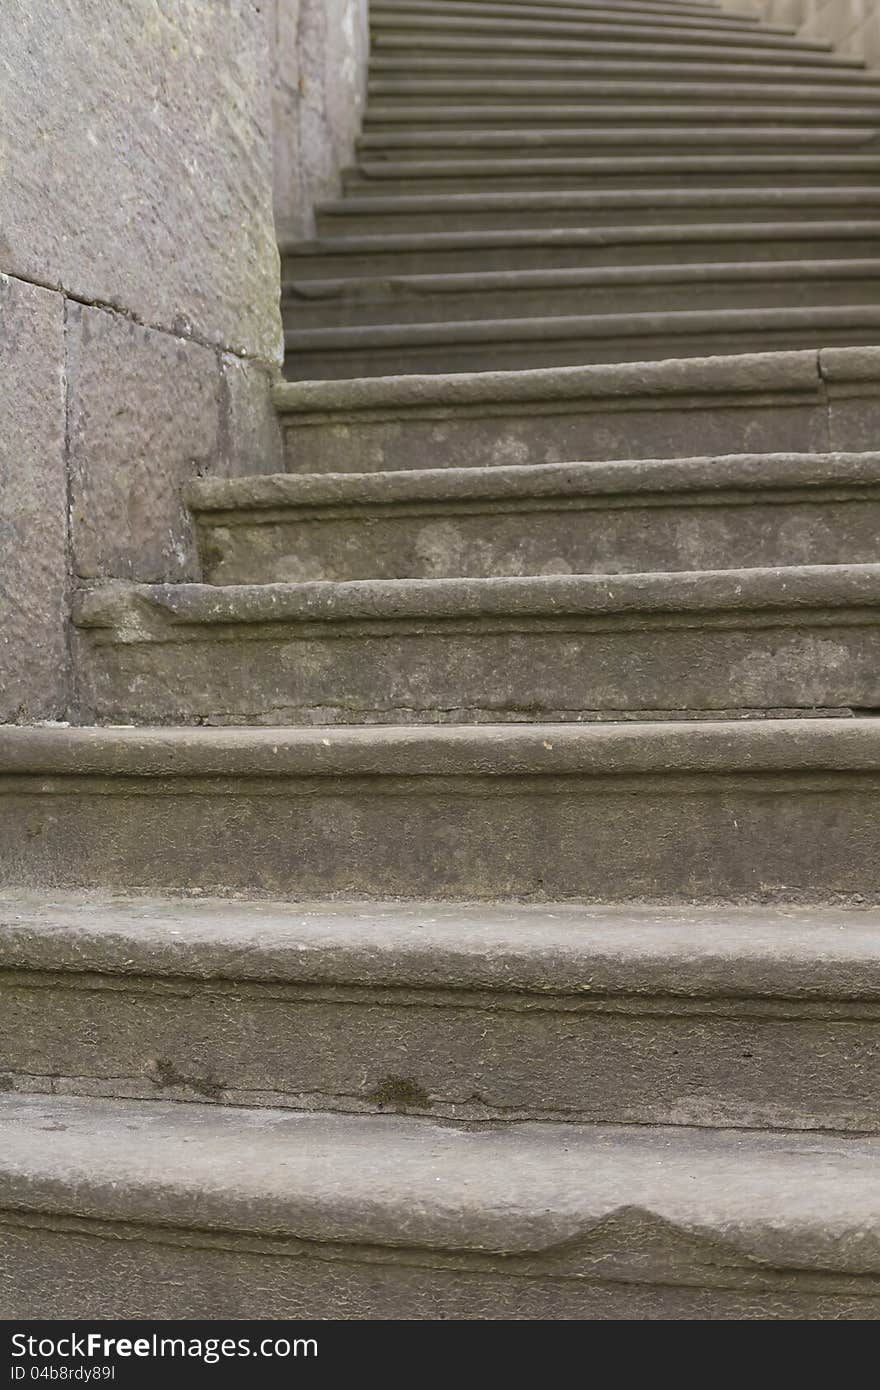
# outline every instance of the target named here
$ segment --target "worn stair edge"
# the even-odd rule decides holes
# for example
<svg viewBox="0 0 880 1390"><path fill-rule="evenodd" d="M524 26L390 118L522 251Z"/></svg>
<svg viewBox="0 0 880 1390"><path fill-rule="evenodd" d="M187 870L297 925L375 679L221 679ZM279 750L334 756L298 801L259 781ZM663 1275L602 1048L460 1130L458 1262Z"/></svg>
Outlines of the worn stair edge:
<svg viewBox="0 0 880 1390"><path fill-rule="evenodd" d="M768 611L778 616L820 611L875 611L880 622L880 564L803 566L618 575L542 575L525 577L361 580L336 583L324 581L238 585L174 584L146 585L112 580L78 592L74 604L74 623L83 628L110 632L115 643L167 642L174 627L294 624L482 617L609 618L619 615L731 614L743 617Z"/></svg>
<svg viewBox="0 0 880 1390"><path fill-rule="evenodd" d="M540 1125L496 1126L475 1132L408 1118L341 1116L156 1103L8 1096L0 1098L0 1205L4 1210L171 1228L223 1232L402 1251L540 1257L546 1274L581 1276L589 1270L591 1241L602 1245L603 1224L625 1215L670 1242L677 1236L722 1249L742 1273L756 1262L768 1271L880 1275L876 1173L880 1139L869 1136L846 1140L753 1132ZM618 1266L627 1260L626 1244L616 1253Z"/></svg>
<svg viewBox="0 0 880 1390"><path fill-rule="evenodd" d="M709 338L781 332L829 333L880 329L880 306L817 306L762 309L715 308L708 310L665 310L612 314L537 316L522 318L358 325L353 327L286 329L285 342L287 353L364 352L381 350L487 344L545 343L573 339L666 338L684 337Z"/></svg>
<svg viewBox="0 0 880 1390"><path fill-rule="evenodd" d="M414 410L435 406L450 408L491 404L515 404L616 398L679 397L694 393L748 395L763 392L815 393L820 380L820 352L806 350L742 354L699 358L512 371L362 378L344 381L281 383L274 388L273 399L282 415L381 409ZM880 380L880 349L875 350L868 368L860 366L860 380L868 369L872 379Z"/></svg>
<svg viewBox="0 0 880 1390"><path fill-rule="evenodd" d="M682 721L617 724L452 725L432 726L221 728L0 726L0 776L144 778L168 781L198 777L273 779L295 777L482 777L586 775L604 777L656 772L880 772L880 716L853 720Z"/></svg>
<svg viewBox="0 0 880 1390"><path fill-rule="evenodd" d="M820 81L779 83L768 80L711 81L674 78L666 82L645 77L591 80L588 99L595 103L617 100L659 97L674 101L700 101L707 98L717 102L787 102L853 106L880 99L880 79L848 86ZM432 77L406 74L398 77L372 77L368 95L394 101L396 111L439 98L476 98L481 105L493 103L498 97L511 97L528 106L565 98L584 100L584 82L563 76L539 78L469 77L465 73L458 77ZM443 109L456 109L451 100Z"/></svg>
<svg viewBox="0 0 880 1390"><path fill-rule="evenodd" d="M328 279L286 280L282 282L283 302L290 304L304 301L312 306L342 298L353 302L395 302L396 298L409 292L415 300L428 295L493 293L560 288L653 287L660 285L752 284L769 282L858 280L880 278L880 258L725 262L614 266L564 267L547 270L529 269L511 271L459 272L386 276L357 276Z"/></svg>
<svg viewBox="0 0 880 1390"><path fill-rule="evenodd" d="M390 18L433 14L450 19L460 16L497 18L502 25L509 21L515 24L549 21L593 25L612 25L636 32L645 27L696 29L722 34L730 32L750 37L767 33L795 37L798 31L790 26L766 23L753 16L730 13L723 9L697 8L643 4L620 7L614 4L578 5L551 3L547 0L540 3L507 5L473 3L457 0L451 8L448 4L415 3L397 4L384 0L375 0L370 14Z"/></svg>
<svg viewBox="0 0 880 1390"><path fill-rule="evenodd" d="M880 240L880 221L869 219L837 221L757 222L662 224L624 224L620 226L504 229L451 232L380 234L338 237L286 245L283 254L293 262L305 266L315 258L409 251L424 252L454 250L478 252L483 249L565 245L578 246L608 246L640 243L739 242L751 243L756 240L803 241L825 238L833 240Z"/></svg>
<svg viewBox="0 0 880 1390"><path fill-rule="evenodd" d="M8 887L264 897L295 902L314 898L575 901L583 902L876 904L880 898L880 718L663 722L659 723L219 728L0 728L0 832L3 883Z"/></svg>
<svg viewBox="0 0 880 1390"><path fill-rule="evenodd" d="M0 1069L7 1091L366 1113L402 1112L469 1122L518 1119L871 1132L880 1128L874 1062L880 1019L880 984L876 967L880 915L863 910L595 908L562 904L451 907L448 903L270 903L17 894L0 900Z"/></svg>
<svg viewBox="0 0 880 1390"><path fill-rule="evenodd" d="M455 81L460 74L471 75L478 70L490 76L497 72L548 72L554 81L573 73L634 81L644 75L659 76L666 72L672 80L704 80L710 76L748 83L771 81L803 83L815 81L857 91L878 84L876 73L866 70L863 60L851 60L841 66L819 59L806 67L800 63L761 64L759 77L748 76L748 68L738 62L727 62L716 57L697 63L682 61L655 61L638 56L629 59L558 55L552 58L529 56L528 51L519 56L487 54L479 59L465 55L414 53L404 57L385 52L372 54L370 70L373 79L385 80L385 74L395 74L394 80L418 82L422 74L442 74Z"/></svg>
<svg viewBox="0 0 880 1390"><path fill-rule="evenodd" d="M490 404L515 405L627 398L628 402L715 394L737 398L770 394L815 396L822 380L835 387L877 385L880 391L880 347L841 347L654 361L598 364L587 366L492 372L399 376L277 384L272 397L282 416L301 416L370 411L418 412L436 407L447 411Z"/></svg>
<svg viewBox="0 0 880 1390"><path fill-rule="evenodd" d="M827 207L829 197L845 207L863 203L867 206L880 205L880 188L872 185L835 185L833 190L819 186L795 187L676 188L662 189L500 191L374 196L353 195L319 204L317 212L323 217L422 212L426 214L477 211L521 212L533 209L594 211L607 208L748 207ZM279 246L282 256L297 244L294 239L282 239Z"/></svg>
<svg viewBox="0 0 880 1390"><path fill-rule="evenodd" d="M641 177L678 177L685 173L722 177L790 174L801 178L819 173L825 179L853 174L876 174L880 169L880 156L840 151L830 157L827 151L807 156L793 152L788 156L766 153L689 155L685 154L611 157L603 156L508 156L478 161L443 158L400 161L362 161L346 170L346 180L361 179L369 185L387 180L404 181L409 192L415 179L455 179L481 182L490 177L514 177L519 178L584 176L629 179Z"/></svg>
<svg viewBox="0 0 880 1390"><path fill-rule="evenodd" d="M598 39L579 43L574 37L560 38L541 35L516 36L474 32L465 35L427 30L425 38L408 33L399 34L388 31L376 36L373 56L381 58L403 53L416 61L424 57L423 49L430 46L433 55L441 53L458 56L463 53L485 52L499 58L509 55L545 55L566 58L583 56L594 60L613 57L624 60L628 66L643 60L670 60L703 65L708 62L723 62L762 70L778 66L814 70L865 71L865 60L833 51L830 47L811 49L792 45L774 46L718 45L674 42Z"/></svg>
<svg viewBox="0 0 880 1390"><path fill-rule="evenodd" d="M421 126L438 130L463 124L473 129L498 125L520 128L525 117L532 126L547 123L563 126L578 125L585 129L593 122L618 123L622 125L712 121L782 126L820 123L833 127L842 123L872 129L880 123L880 108L873 106L832 105L815 102L804 105L790 101L780 108L757 102L749 106L727 104L719 101L678 105L671 98L664 102L646 103L632 100L623 108L587 101L576 104L533 103L501 104L410 105L403 108L372 103L365 118L365 129L405 124L409 130Z"/></svg>
<svg viewBox="0 0 880 1390"><path fill-rule="evenodd" d="M360 135L355 148L369 159L382 151L413 151L412 160L428 157L455 157L458 153L477 162L499 150L511 149L551 155L555 149L592 148L596 151L659 147L665 150L680 148L698 153L713 146L740 153L768 147L776 152L803 147L818 154L833 148L875 154L880 138L874 125L834 127L755 125L736 127L702 125L693 129L674 125L651 124L645 128L536 128L525 123L521 128L489 129L425 129ZM411 158L405 153L400 153L403 160Z"/></svg>
<svg viewBox="0 0 880 1390"><path fill-rule="evenodd" d="M212 513L221 513L223 525L235 524L236 516L265 511L276 513L356 507L392 507L409 503L562 498L624 499L627 495L666 494L673 498L695 493L724 499L725 493L834 488L871 490L880 485L880 452L846 453L821 454L791 453L718 456L686 459L650 459L597 462L390 471L370 474L274 474L230 479L204 478L191 480L184 493L189 508L215 525Z"/></svg>
<svg viewBox="0 0 880 1390"><path fill-rule="evenodd" d="M880 913L866 909L593 907L570 904L451 905L447 903L282 903L70 893L61 896L7 891L0 896L0 970L396 988L470 989L550 994L742 998L880 1000Z"/></svg>
<svg viewBox="0 0 880 1390"><path fill-rule="evenodd" d="M676 22L635 24L626 16L615 22L589 18L563 19L541 16L522 18L517 16L460 14L445 9L431 13L371 11L371 36L378 52L391 40L416 46L428 36L438 47L451 39L493 39L503 43L527 36L540 48L551 42L569 39L580 45L594 40L598 46L616 43L637 52L647 47L672 46L761 57L768 54L832 55L833 45L828 41L774 30L764 26L744 29L734 25L706 28Z"/></svg>
<svg viewBox="0 0 880 1390"><path fill-rule="evenodd" d="M598 1316L596 1283L609 1282L617 1316L626 1316L644 1285L656 1286L660 1317L676 1287L697 1285L734 1309L742 1300L755 1316L785 1316L802 1295L850 1317L870 1316L878 1291L877 1139L631 1127L517 1124L472 1130L406 1117L341 1116L189 1105L13 1096L0 1099L0 1175L7 1307L17 1312L34 1291L18 1279L19 1260L28 1271L27 1252L15 1247L16 1217L29 1219L24 1240L70 1246L70 1221L83 1236L104 1234L103 1246L80 1245L76 1287L55 1285L69 1315L117 1302L119 1236L138 1234L140 1252L161 1246L151 1263L172 1280L175 1317L205 1305L192 1264L213 1268L221 1235L228 1278L212 1290L225 1314L236 1300L235 1282L245 1279L245 1307L253 1308L254 1280L267 1311L298 1307L298 1316L375 1317L395 1305L408 1316L431 1316L457 1305L460 1316L529 1316ZM389 1275L406 1265L406 1293L391 1294ZM469 1284L465 1301L442 1278L449 1270ZM170 1306L153 1271L152 1310ZM139 1304L149 1283L134 1273L134 1297ZM232 1262L249 1252L249 1277Z"/></svg>

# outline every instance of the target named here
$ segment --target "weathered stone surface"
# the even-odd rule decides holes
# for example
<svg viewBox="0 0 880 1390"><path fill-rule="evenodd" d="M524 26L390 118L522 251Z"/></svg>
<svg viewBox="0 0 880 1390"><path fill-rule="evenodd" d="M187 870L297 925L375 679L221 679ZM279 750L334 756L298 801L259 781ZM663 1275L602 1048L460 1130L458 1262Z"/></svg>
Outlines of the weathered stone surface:
<svg viewBox="0 0 880 1390"><path fill-rule="evenodd" d="M220 366L220 428L217 472L232 477L266 473L283 467L283 442L280 423L272 397L276 374L232 354L223 354Z"/></svg>
<svg viewBox="0 0 880 1390"><path fill-rule="evenodd" d="M352 160L355 137L359 129L366 85L367 29L367 0L269 0L264 9L274 57L272 76L273 132L275 167L275 213L279 225L288 235L308 235L312 231L314 202L337 191L340 169Z"/></svg>
<svg viewBox="0 0 880 1390"><path fill-rule="evenodd" d="M0 768L6 775L0 805L0 861L6 886L254 894L298 900L332 896L494 900L507 897L604 901L879 902L880 891L880 719L684 723L284 730L0 730Z"/></svg>
<svg viewBox="0 0 880 1390"><path fill-rule="evenodd" d="M65 468L64 307L62 296L0 275L0 561L0 721L18 718L47 719L64 717L67 695L67 484Z"/></svg>
<svg viewBox="0 0 880 1390"><path fill-rule="evenodd" d="M35 1307L37 1274L61 1276L40 1284L41 1315L126 1312L181 1317L212 1308L214 1316L255 1311L255 1290L264 1316L331 1317L473 1317L776 1316L877 1317L877 1139L755 1134L609 1126L501 1125L473 1132L406 1118L309 1115L219 1107L8 1097L1 1102L4 1138L1 1161L3 1306L18 1317ZM98 1234L130 1237L103 1241L99 1260L93 1241Z"/></svg>
<svg viewBox="0 0 880 1390"><path fill-rule="evenodd" d="M78 575L178 579L198 573L191 522L182 499L182 486L193 474L217 467L219 450L220 366L215 352L200 345L142 327L121 316L93 308L70 305L68 326L70 413L69 432L74 570Z"/></svg>
<svg viewBox="0 0 880 1390"><path fill-rule="evenodd" d="M435 723L705 716L880 708L880 564L623 575L559 575L496 579L384 580L347 584L99 586L78 596L73 615L81 631L81 696L85 718L104 722L311 724Z"/></svg>
<svg viewBox="0 0 880 1390"><path fill-rule="evenodd" d="M75 296L120 307L145 322L273 362L279 355L278 262L273 222L270 122L264 18L251 0L104 0L14 0L4 8L1 64L4 92L0 137L6 159L0 269L64 289Z"/></svg>
<svg viewBox="0 0 880 1390"><path fill-rule="evenodd" d="M227 480L197 479L188 487L187 500L195 512L205 580L222 585L330 580L335 581L570 573L615 573L873 562L880 532L880 453L746 456L434 470L415 469L373 474L283 474Z"/></svg>
<svg viewBox="0 0 880 1390"><path fill-rule="evenodd" d="M107 898L89 894L64 899L21 893L0 900L0 1072L10 1090L344 1111L407 1111L470 1121L517 1118L871 1131L880 1123L880 983L874 968L880 917L871 910L588 908L578 905L302 904Z"/></svg>
<svg viewBox="0 0 880 1390"><path fill-rule="evenodd" d="M635 363L445 375L418 375L340 382L284 383L274 393L285 431L288 469L293 472L360 472L431 467L540 464L565 461L687 457L706 453L814 451L827 449L828 425L815 350Z"/></svg>

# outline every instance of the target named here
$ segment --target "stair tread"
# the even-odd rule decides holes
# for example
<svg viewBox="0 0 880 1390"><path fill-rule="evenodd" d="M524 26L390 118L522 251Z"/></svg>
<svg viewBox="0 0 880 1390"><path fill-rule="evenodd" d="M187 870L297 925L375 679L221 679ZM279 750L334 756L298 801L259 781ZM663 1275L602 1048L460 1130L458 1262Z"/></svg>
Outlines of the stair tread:
<svg viewBox="0 0 880 1390"><path fill-rule="evenodd" d="M284 382L275 387L272 399L283 416L352 410L453 408L496 402L514 403L568 400L580 397L673 396L703 389L748 396L758 390L814 390L819 380L819 353L804 349L785 352L732 354L708 358L670 359L660 362L593 364L583 367L547 368L424 375L414 374L333 381ZM849 355L835 360L869 376L872 363L876 372L878 349L839 349ZM830 365L834 360L832 348L821 355Z"/></svg>
<svg viewBox="0 0 880 1390"><path fill-rule="evenodd" d="M415 211L436 212L477 209L515 211L532 208L564 209L573 207L588 210L606 207L747 206L827 206L827 202L880 204L880 186L868 184L794 187L730 187L648 189L493 191L362 195L356 194L321 203L316 211L323 216L379 212ZM281 239L282 255L287 253L289 243Z"/></svg>
<svg viewBox="0 0 880 1390"><path fill-rule="evenodd" d="M880 563L617 574L507 576L487 578L395 579L220 585L198 584L141 584L111 581L80 591L74 606L74 620L81 628L109 630L117 641L169 641L178 626L305 623L508 616L553 618L579 615L612 618L614 614L719 613L877 608L880 604ZM159 628L142 621L146 609Z"/></svg>
<svg viewBox="0 0 880 1390"><path fill-rule="evenodd" d="M146 779L184 779L194 776L277 778L304 776L396 776L558 774L614 775L645 771L880 771L880 716L848 720L839 718L595 723L253 727L80 726L73 728L0 726L0 766L6 775L142 777Z"/></svg>
<svg viewBox="0 0 880 1390"><path fill-rule="evenodd" d="M532 3L500 4L474 0L456 0L453 6L416 0L399 3L388 0L374 0L372 13L390 18L434 14L450 19L466 16L496 18L501 22L527 22L561 20L569 23L626 25L633 28L658 25L723 32L796 35L794 29L758 21L757 17L731 15L724 10L706 7L694 10L683 6L631 5L622 10L616 5L580 5L560 4L553 0L536 0Z"/></svg>
<svg viewBox="0 0 880 1390"><path fill-rule="evenodd" d="M230 479L195 479L188 485L187 502L198 515L238 510L249 511L381 505L423 501L497 500L575 496L619 496L623 494L693 491L705 492L744 488L748 491L790 487L873 486L880 482L880 453L764 454L696 457L689 459L649 459L596 462L402 470L372 473L270 474Z"/></svg>
<svg viewBox="0 0 880 1390"><path fill-rule="evenodd" d="M689 1238L701 1245L723 1243L734 1261L857 1274L880 1272L876 1171L880 1140L688 1129L533 1124L497 1125L474 1130L403 1117L312 1114L212 1106L83 1099L4 1096L0 1098L0 1199L5 1210L228 1232L401 1249L540 1254L575 1266L608 1220L624 1221L617 1239L622 1255L631 1236L625 1213L667 1243Z"/></svg>
<svg viewBox="0 0 880 1390"><path fill-rule="evenodd" d="M482 905L478 904L239 901L72 893L64 895L4 890L0 903L0 965L1 969L406 988L457 988L591 994L798 998L880 999L880 978L875 970L880 939L880 911L862 908L593 906L566 903Z"/></svg>

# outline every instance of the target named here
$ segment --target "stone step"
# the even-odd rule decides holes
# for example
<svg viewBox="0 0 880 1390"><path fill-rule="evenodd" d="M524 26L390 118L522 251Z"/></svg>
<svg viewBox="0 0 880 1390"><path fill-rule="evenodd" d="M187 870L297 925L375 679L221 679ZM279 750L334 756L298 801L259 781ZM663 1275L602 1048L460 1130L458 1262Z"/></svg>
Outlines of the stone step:
<svg viewBox="0 0 880 1390"><path fill-rule="evenodd" d="M673 223L749 222L793 220L865 221L880 217L880 182L869 184L833 187L775 188L646 189L538 191L357 196L353 194L320 204L317 209L317 235L322 238L383 235L417 231L442 232L521 230L530 227L548 228L614 226L630 218L642 225L669 225ZM283 238L280 251L285 255L287 248Z"/></svg>
<svg viewBox="0 0 880 1390"><path fill-rule="evenodd" d="M755 15L747 10L739 11L720 6L717 0L668 0L621 0L490 0L494 4L502 3L504 8L513 10L521 4L530 6L550 4L554 8L589 13L596 8L624 15L647 13L655 13L659 15L679 14L685 17L721 17L739 24L753 25L756 21ZM460 0L449 0L452 5L458 4ZM469 1L461 0L461 4Z"/></svg>
<svg viewBox="0 0 880 1390"><path fill-rule="evenodd" d="M749 26L756 24L756 16L752 12L722 8L713 0L704 0L703 4L694 0L651 0L537 0L538 5L549 3L556 9L574 10L589 13L595 8L612 11L619 15L656 14L662 17L677 13L683 17L696 17L723 18L728 21ZM513 9L521 4L533 6L536 0L509 0L504 7ZM459 0L451 0L451 4L457 4Z"/></svg>
<svg viewBox="0 0 880 1390"><path fill-rule="evenodd" d="M601 226L531 228L454 232L419 232L332 238L283 245L282 278L300 280L361 276L556 269L655 264L659 262L763 261L776 260L876 257L880 251L880 217L857 220L768 220L745 222L644 223L634 222Z"/></svg>
<svg viewBox="0 0 880 1390"><path fill-rule="evenodd" d="M372 2L370 14L371 41L380 53L389 39L401 39L410 44L443 45L450 37L459 39L474 36L496 42L527 38L539 49L548 41L569 41L578 45L618 43L637 56L642 49L656 45L709 49L718 56L734 52L749 56L783 55L828 53L833 46L826 41L793 35L790 30L775 31L768 26L690 22L671 17L665 22L635 22L633 16L605 19L590 16L556 17L539 13L467 13L458 5L453 13L447 5L409 4L404 8Z"/></svg>
<svg viewBox="0 0 880 1390"><path fill-rule="evenodd" d="M774 128L814 126L857 126L867 136L874 133L880 123L880 106L871 103L854 105L786 102L783 106L757 101L750 103L727 103L716 100L682 102L671 99L622 103L596 103L583 91L579 102L563 103L554 100L524 104L520 102L433 104L429 101L417 105L395 106L374 102L369 106L362 125L367 134L396 134L402 125L408 133L455 130L464 127L476 131L521 130L525 121L530 127L586 130L595 125L649 127L671 125L699 128L709 122L720 125L759 125Z"/></svg>
<svg viewBox="0 0 880 1390"><path fill-rule="evenodd" d="M419 1117L293 1113L288 1110L84 1098L1 1096L2 1303L13 1318L349 1319L876 1319L879 1287L877 1137L781 1134L696 1128L498 1123L476 1129Z"/></svg>
<svg viewBox="0 0 880 1390"><path fill-rule="evenodd" d="M73 617L79 628L79 699L86 718L104 722L320 725L710 717L777 712L880 710L880 563L675 572L226 585L99 583L78 592Z"/></svg>
<svg viewBox="0 0 880 1390"><path fill-rule="evenodd" d="M752 79L771 68L781 67L822 72L835 68L839 71L866 70L862 58L847 58L824 47L808 47L788 42L784 44L751 44L745 39L725 44L681 42L680 34L667 31L664 39L602 38L570 33L529 33L514 35L508 31L483 32L472 29L444 29L432 25L425 29L407 28L394 33L391 29L373 33L373 53L377 58L439 56L451 58L469 54L489 53L496 58L538 57L591 58L595 61L610 58L628 63L661 63L666 60L678 64L733 63L742 65Z"/></svg>
<svg viewBox="0 0 880 1390"><path fill-rule="evenodd" d="M522 371L370 378L341 382L287 383L276 388L274 399L283 424L289 471L329 473L642 458L703 456L718 453L858 451L875 448L880 428L880 350L832 348L820 350Z"/></svg>
<svg viewBox="0 0 880 1390"><path fill-rule="evenodd" d="M526 46L521 52L491 52L471 57L465 50L459 54L424 53L399 56L393 52L372 54L370 66L370 83L377 81L420 85L424 80L452 82L478 80L481 74L489 81L521 79L524 84L535 80L588 82L590 87L611 81L640 81L667 77L671 83L691 82L748 85L817 83L834 91L836 100L861 100L878 85L876 72L868 71L856 60L818 54L804 62L800 53L795 62L781 61L758 64L752 72L748 66L713 55L702 60L640 57L593 57L581 54L574 56L564 51L549 57L531 54Z"/></svg>
<svg viewBox="0 0 880 1390"><path fill-rule="evenodd" d="M574 156L547 158L508 156L484 160L428 159L405 161L364 161L345 172L343 183L349 193L387 196L458 192L575 190L695 189L747 187L787 188L813 186L828 188L873 184L880 178L880 155L847 154L790 155L783 156L767 154L737 155L722 154L597 157Z"/></svg>
<svg viewBox="0 0 880 1390"><path fill-rule="evenodd" d="M536 78L526 75L480 77L473 73L452 77L414 76L407 72L374 77L369 84L369 96L383 107L406 112L428 105L455 112L461 105L482 108L515 101L521 112L541 111L543 107L554 104L574 109L587 101L593 106L625 110L629 103L661 100L675 106L685 103L699 106L706 102L749 108L758 106L772 110L793 103L799 110L825 107L850 113L880 100L880 79L871 83L838 85L821 81L758 82L741 79L662 80L658 74L653 78L595 78L592 74Z"/></svg>
<svg viewBox="0 0 880 1390"><path fill-rule="evenodd" d="M0 841L4 888L99 889L104 892L257 894L290 901L332 897L497 901L503 899L704 903L719 901L876 905L880 900L880 718L593 724L286 729L193 729L0 727Z"/></svg>
<svg viewBox="0 0 880 1390"><path fill-rule="evenodd" d="M512 152L521 157L523 152L549 158L577 155L649 154L654 153L694 155L715 150L721 153L819 153L835 150L869 154L880 152L880 139L875 126L840 127L801 125L691 125L648 124L644 128L608 125L598 128L592 124L579 128L541 128L521 123L519 128L495 130L476 128L403 130L364 134L356 141L357 154L367 162L389 159L399 163L447 159L479 162Z"/></svg>
<svg viewBox="0 0 880 1390"><path fill-rule="evenodd" d="M362 474L275 475L233 479L195 479L186 498L196 517L205 579L212 584L261 584L323 580L442 578L564 573L631 573L647 567L656 571L874 562L880 533L880 453L862 454L787 454L431 470Z"/></svg>
<svg viewBox="0 0 880 1390"><path fill-rule="evenodd" d="M482 371L637 361L797 348L806 341L853 346L876 344L880 330L880 306L846 305L799 308L687 310L649 313L564 315L552 318L486 319L481 321L378 324L347 328L318 328L286 330L284 374L290 380L349 379L419 372Z"/></svg>
<svg viewBox="0 0 880 1390"><path fill-rule="evenodd" d="M684 309L692 305L697 292L702 309L804 307L821 302L825 305L880 303L880 259L655 265L405 276L357 277L322 280L291 280L283 285L282 308L286 327L299 328L493 319L513 311L518 316L554 317L561 314L626 313Z"/></svg>
<svg viewBox="0 0 880 1390"><path fill-rule="evenodd" d="M497 21L500 28L563 23L567 26L607 27L637 35L644 29L669 28L706 33L706 39L723 38L732 33L738 36L761 38L765 34L795 36L797 31L790 27L759 23L755 17L728 14L723 11L706 9L694 11L678 7L654 6L629 6L624 11L613 5L575 6L540 0L535 3L510 5L474 0L455 0L451 5L443 0L416 0L412 3L394 3L390 0L372 0L371 19L380 17L379 28L418 17L439 16L451 25L463 17Z"/></svg>
<svg viewBox="0 0 880 1390"><path fill-rule="evenodd" d="M502 1119L551 1122L866 1131L880 1128L880 990L875 979L880 913L868 909L589 907L569 904L481 906L434 903L280 903L27 893L0 898L0 1060L6 1092L359 1113L408 1112L472 1124Z"/></svg>
<svg viewBox="0 0 880 1390"><path fill-rule="evenodd" d="M750 46L743 37L739 44L683 43L668 33L663 40L595 38L581 39L573 35L522 34L470 31L445 32L431 27L420 32L414 29L403 32L374 32L372 63L396 56L414 64L428 57L453 62L464 56L486 54L498 63L524 57L548 62L555 68L557 60L618 60L627 71L634 72L640 64L668 61L674 64L703 66L708 63L738 65L753 78L779 68L817 71L865 71L864 59L848 57L821 47L812 48L787 42L784 46Z"/></svg>

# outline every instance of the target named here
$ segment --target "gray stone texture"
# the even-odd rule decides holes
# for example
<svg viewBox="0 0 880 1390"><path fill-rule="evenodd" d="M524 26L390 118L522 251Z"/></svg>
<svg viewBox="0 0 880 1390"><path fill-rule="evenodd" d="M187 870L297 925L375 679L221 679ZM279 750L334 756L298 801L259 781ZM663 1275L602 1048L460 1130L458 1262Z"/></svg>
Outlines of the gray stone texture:
<svg viewBox="0 0 880 1390"><path fill-rule="evenodd" d="M176 1316L250 1314L320 1318L430 1317L527 1318L877 1316L879 1258L875 1231L877 1138L806 1137L656 1128L529 1125L468 1130L407 1118L310 1115L204 1106L11 1096L2 1101L4 1144L0 1161L2 1296L10 1313Z"/></svg>
<svg viewBox="0 0 880 1390"><path fill-rule="evenodd" d="M276 376L275 372L231 354L223 354L220 364L220 411L217 472L224 476L235 477L266 473L283 466L283 442L280 423L272 396Z"/></svg>
<svg viewBox="0 0 880 1390"><path fill-rule="evenodd" d="M69 312L69 438L74 572L81 578L103 576L177 579L194 575L197 566L191 524L182 497L182 487L193 474L216 466L219 445L220 369L216 352L198 344L142 327L119 315L73 304Z"/></svg>
<svg viewBox="0 0 880 1390"><path fill-rule="evenodd" d="M338 896L493 900L512 897L601 901L792 902L880 901L880 720L861 718L628 724L326 729L0 730L0 763L7 775L0 800L0 861L6 886L127 891L248 893L297 900Z"/></svg>
<svg viewBox="0 0 880 1390"><path fill-rule="evenodd" d="M273 221L270 122L264 18L251 0L94 0L13 0L4 9L0 70L5 97L0 135L6 158L5 181L14 194L4 205L0 269L64 290L75 297L117 306L144 322L270 362L279 360L280 324L277 304L278 262Z"/></svg>
<svg viewBox="0 0 880 1390"><path fill-rule="evenodd" d="M769 23L792 26L802 38L828 40L840 54L862 59L871 67L880 66L880 13L875 0L720 0L725 8L754 13Z"/></svg>
<svg viewBox="0 0 880 1390"><path fill-rule="evenodd" d="M84 717L100 722L306 724L361 724L587 720L837 710L880 708L880 564L627 575L553 575L522 578L364 581L356 584L99 586L80 597L73 615L81 630L81 696Z"/></svg>
<svg viewBox="0 0 880 1390"><path fill-rule="evenodd" d="M64 303L62 296L0 275L0 560L0 720L61 718L66 707L68 670L65 628L67 612L67 483L65 466Z"/></svg>
<svg viewBox="0 0 880 1390"><path fill-rule="evenodd" d="M196 516L204 578L213 585L538 574L636 573L748 567L874 562L880 530L880 453L822 455L786 454L434 470L404 470L375 474L277 475L255 478L194 480L186 497Z"/></svg>
<svg viewBox="0 0 880 1390"><path fill-rule="evenodd" d="M878 915L871 910L587 908L578 905L302 904L126 899L76 894L62 902L33 894L8 894L0 904L0 1072L9 1090L338 1111L420 1113L457 1120L530 1119L867 1131L880 1125L880 989L874 968Z"/></svg>
<svg viewBox="0 0 880 1390"><path fill-rule="evenodd" d="M352 161L354 142L359 128L366 86L367 30L367 0L267 0L264 8L274 60L272 74L273 133L275 168L275 216L282 235L309 235L313 227L314 203L338 191L340 169Z"/></svg>

